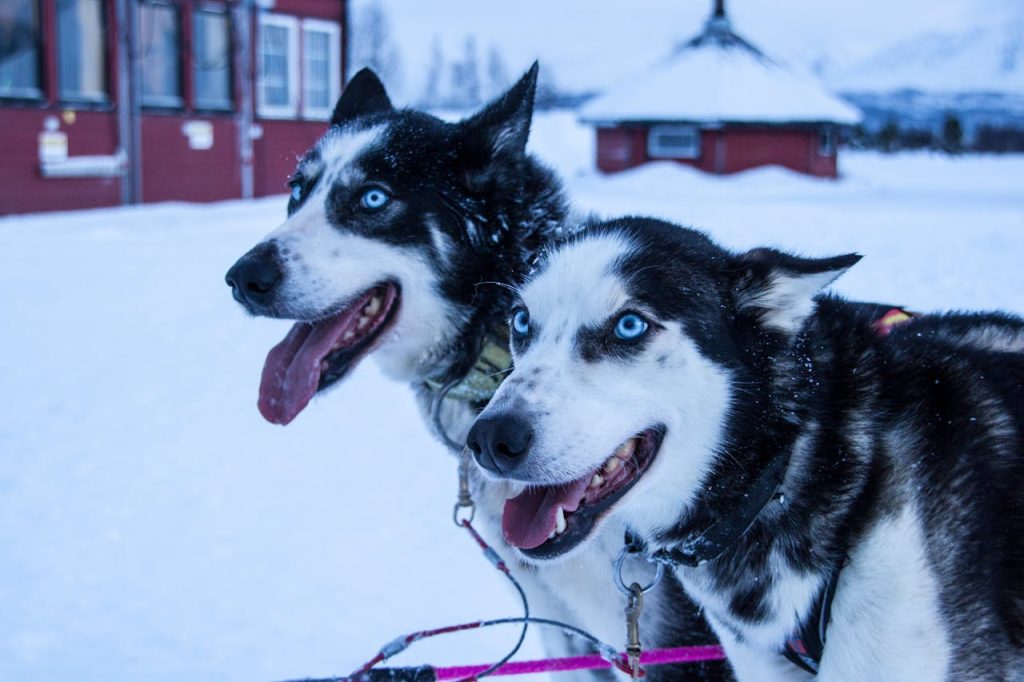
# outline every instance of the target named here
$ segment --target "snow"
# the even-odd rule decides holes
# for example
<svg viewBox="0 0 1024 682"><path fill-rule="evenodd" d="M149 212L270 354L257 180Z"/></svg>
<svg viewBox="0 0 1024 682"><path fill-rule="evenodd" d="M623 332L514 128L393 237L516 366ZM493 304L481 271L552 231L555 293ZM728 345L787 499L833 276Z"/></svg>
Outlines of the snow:
<svg viewBox="0 0 1024 682"><path fill-rule="evenodd" d="M515 596L450 519L455 492L455 462L428 436L406 387L386 381L370 362L284 429L262 422L254 404L263 355L289 328L285 322L247 318L231 300L221 278L230 263L283 217L285 198L196 206L173 204L0 219L0 317L3 321L0 388L0 679L36 680L246 681L346 674L397 634L419 628L517 612ZM948 308L1001 308L1024 313L1024 158L842 155L842 181L814 180L771 168L719 179L665 162L607 178L593 173L593 133L567 113L538 117L532 147L557 167L581 210L660 215L705 228L736 249L767 243L818 256L857 251L866 257L837 283L840 292L859 298L891 301L924 311ZM464 635L412 650L396 662L480 663L503 652L516 633L509 630ZM526 655L540 653L533 638Z"/></svg>
<svg viewBox="0 0 1024 682"><path fill-rule="evenodd" d="M783 123L828 121L853 124L862 118L858 110L827 92L823 86L807 75L786 69L778 63L739 47L724 47L713 45L685 48L654 66L613 87L584 106L581 113L584 120L595 122L646 121L745 122Z"/></svg>

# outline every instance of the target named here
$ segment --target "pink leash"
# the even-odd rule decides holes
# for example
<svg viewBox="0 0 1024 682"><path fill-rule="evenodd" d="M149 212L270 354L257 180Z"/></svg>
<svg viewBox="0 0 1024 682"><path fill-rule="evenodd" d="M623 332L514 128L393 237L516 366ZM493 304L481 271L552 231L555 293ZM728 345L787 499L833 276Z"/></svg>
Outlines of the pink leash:
<svg viewBox="0 0 1024 682"><path fill-rule="evenodd" d="M489 621L478 621L419 631L400 637L386 645L369 661L347 678L333 678L332 682L369 682L374 672L385 673L390 680L429 679L438 682L457 680L461 682L475 682L479 676L507 676L615 668L629 675L628 655L600 642L584 631L567 624L540 618L530 618L527 608L527 617ZM416 642L441 635L480 628L498 624L524 621L557 626L583 636L599 648L601 653L576 656L513 662L507 660L518 649L518 645L501 663L443 667L432 666L382 669L377 666ZM693 663L726 659L724 652L718 644L646 650L642 652L639 659L642 666L653 666L677 663ZM506 564L479 534L469 519L456 519L457 525L465 529L495 567L509 578L525 597ZM426 678L419 676L426 671L431 675ZM644 676L641 668L638 676Z"/></svg>
<svg viewBox="0 0 1024 682"><path fill-rule="evenodd" d="M611 669L614 665L597 654L560 658L551 658L507 663L490 674L496 676L527 675L548 672L564 672L586 670ZM651 666L675 663L693 663L705 661L723 660L725 656L721 647L717 645L709 645L647 650L641 654L641 665ZM471 666L435 667L435 674L438 682L470 678L487 669L489 665L470 665Z"/></svg>

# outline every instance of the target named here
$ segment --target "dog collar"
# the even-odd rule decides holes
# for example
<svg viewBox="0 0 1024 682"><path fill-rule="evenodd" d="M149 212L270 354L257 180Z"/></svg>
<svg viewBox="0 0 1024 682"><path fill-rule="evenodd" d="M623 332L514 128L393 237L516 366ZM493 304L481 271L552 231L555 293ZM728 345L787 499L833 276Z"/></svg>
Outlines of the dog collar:
<svg viewBox="0 0 1024 682"><path fill-rule="evenodd" d="M512 367L512 359L509 349L508 328L504 325L500 325L485 335L480 352L474 363L463 377L453 382L446 383L440 380L429 378L424 382L428 388L436 394L444 391L444 397L482 406L489 402Z"/></svg>
<svg viewBox="0 0 1024 682"><path fill-rule="evenodd" d="M652 556L655 560L672 564L694 567L718 557L741 538L765 509L774 501L785 502L784 496L779 492L786 466L786 458L779 454L760 473L748 494L743 496L734 513L722 518L703 530L694 532L672 547L659 550ZM627 544L631 544L631 536L627 534Z"/></svg>

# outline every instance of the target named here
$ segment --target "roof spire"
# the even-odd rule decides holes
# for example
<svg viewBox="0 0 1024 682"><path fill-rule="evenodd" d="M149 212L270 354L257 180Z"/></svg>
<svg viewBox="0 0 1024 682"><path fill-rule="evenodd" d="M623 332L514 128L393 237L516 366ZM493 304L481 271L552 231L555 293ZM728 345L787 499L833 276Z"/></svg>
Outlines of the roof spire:
<svg viewBox="0 0 1024 682"><path fill-rule="evenodd" d="M762 59L767 59L758 49L736 34L733 30L730 20L725 11L725 0L713 0L713 11L706 21L703 32L676 48L676 52L687 49L709 47L716 47L728 49L734 48L749 52Z"/></svg>
<svg viewBox="0 0 1024 682"><path fill-rule="evenodd" d="M707 20L705 28L705 32L716 32L720 33L731 32L731 24L725 10L725 0L714 0L712 15Z"/></svg>

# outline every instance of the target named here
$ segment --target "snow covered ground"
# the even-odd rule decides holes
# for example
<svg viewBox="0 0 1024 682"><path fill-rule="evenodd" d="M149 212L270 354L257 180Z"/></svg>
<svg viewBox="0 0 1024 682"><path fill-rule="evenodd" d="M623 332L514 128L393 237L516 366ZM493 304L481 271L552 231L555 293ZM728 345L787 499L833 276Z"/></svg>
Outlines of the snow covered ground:
<svg viewBox="0 0 1024 682"><path fill-rule="evenodd" d="M425 434L407 389L384 380L371 362L283 430L263 422L254 407L262 356L286 331L286 323L244 317L221 280L226 267L283 216L283 198L202 206L176 204L0 219L0 680L247 681L345 674L399 631L515 612L515 599L478 552L450 523L455 463ZM775 244L818 256L856 250L867 257L840 281L837 289L854 297L898 302L916 309L1001 308L1024 313L1024 158L844 155L842 181L811 180L771 168L718 179L666 164L606 178L592 173L592 137L563 113L538 119L532 146L562 173L579 207L609 215L630 212L659 215L706 228L729 246ZM482 662L504 650L513 632L466 636L416 650L400 661Z"/></svg>

